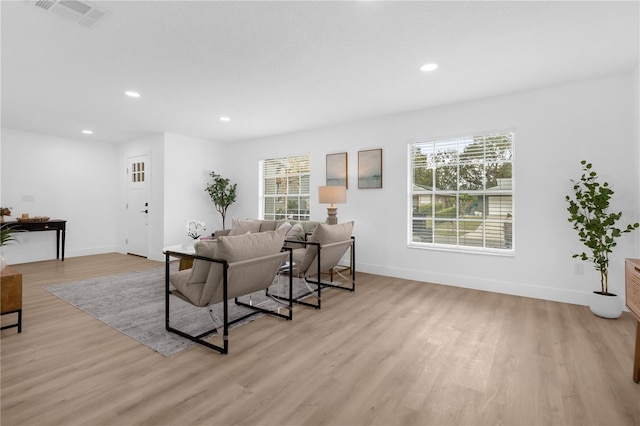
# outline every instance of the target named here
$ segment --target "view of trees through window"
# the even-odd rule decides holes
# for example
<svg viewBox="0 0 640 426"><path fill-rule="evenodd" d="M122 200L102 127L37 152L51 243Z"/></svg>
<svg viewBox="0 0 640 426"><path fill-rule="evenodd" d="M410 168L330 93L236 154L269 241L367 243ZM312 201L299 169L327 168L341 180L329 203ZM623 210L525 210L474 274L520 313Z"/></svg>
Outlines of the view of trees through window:
<svg viewBox="0 0 640 426"><path fill-rule="evenodd" d="M513 250L513 150L514 132L499 133L413 143L409 149L411 181L411 215L409 244L415 246L434 246L441 245L478 250Z"/></svg>
<svg viewBox="0 0 640 426"><path fill-rule="evenodd" d="M286 219L299 221L310 219L310 163L309 156L296 156L271 159L261 161L261 186L262 208L262 218L274 220Z"/></svg>

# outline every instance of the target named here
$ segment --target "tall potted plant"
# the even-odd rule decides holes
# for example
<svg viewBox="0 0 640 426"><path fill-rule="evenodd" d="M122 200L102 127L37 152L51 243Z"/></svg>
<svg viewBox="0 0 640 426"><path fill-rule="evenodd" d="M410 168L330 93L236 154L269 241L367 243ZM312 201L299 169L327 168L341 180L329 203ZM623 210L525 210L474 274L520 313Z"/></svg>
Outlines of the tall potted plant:
<svg viewBox="0 0 640 426"><path fill-rule="evenodd" d="M224 178L213 171L210 171L210 176L212 180L206 186L205 191L208 192L217 210L222 215L222 224L224 230L225 228L225 220L228 207L236 201L236 192L237 184L231 184L229 179Z"/></svg>
<svg viewBox="0 0 640 426"><path fill-rule="evenodd" d="M640 227L640 223L628 224L624 227L619 228L616 224L622 217L622 212L609 212L610 201L614 193L607 182L599 183L597 174L593 169L592 164L582 159L581 163L583 173L578 181L571 179L573 186L573 196L566 196L566 200L569 204L568 208L569 216L568 220L577 232L581 242L586 246L586 250L581 253L573 254L572 258L579 258L584 261L590 261L596 270L600 272L601 282L601 291L594 291L590 304L591 311L596 315L608 318L616 318L620 316L623 305L617 295L609 292L608 283L609 261L609 255L617 244L615 240L624 233L628 233Z"/></svg>

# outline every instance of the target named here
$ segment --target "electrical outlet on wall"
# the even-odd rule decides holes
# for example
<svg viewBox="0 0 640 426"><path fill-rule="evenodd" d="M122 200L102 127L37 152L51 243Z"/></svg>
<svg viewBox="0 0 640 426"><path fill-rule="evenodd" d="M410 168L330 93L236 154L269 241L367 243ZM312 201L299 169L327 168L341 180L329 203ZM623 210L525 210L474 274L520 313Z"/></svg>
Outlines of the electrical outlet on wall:
<svg viewBox="0 0 640 426"><path fill-rule="evenodd" d="M584 264L582 263L575 263L574 266L574 274L579 275L584 275Z"/></svg>
<svg viewBox="0 0 640 426"><path fill-rule="evenodd" d="M21 197L21 201L24 202L35 202L35 199L33 195L22 195Z"/></svg>

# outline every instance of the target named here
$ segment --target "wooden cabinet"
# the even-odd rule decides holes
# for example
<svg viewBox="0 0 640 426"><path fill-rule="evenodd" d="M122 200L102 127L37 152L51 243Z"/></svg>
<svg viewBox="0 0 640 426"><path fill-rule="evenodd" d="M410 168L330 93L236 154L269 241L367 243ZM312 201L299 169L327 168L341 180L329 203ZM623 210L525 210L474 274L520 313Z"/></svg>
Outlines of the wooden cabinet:
<svg viewBox="0 0 640 426"><path fill-rule="evenodd" d="M640 383L640 259L625 259L625 283L626 305L638 320L636 328L636 336L635 351L633 373L633 379L636 383Z"/></svg>
<svg viewBox="0 0 640 426"><path fill-rule="evenodd" d="M0 280L0 314L3 315L17 313L18 317L17 323L0 327L0 329L5 329L14 327L18 327L18 333L21 333L22 323L22 274L9 266L2 270Z"/></svg>

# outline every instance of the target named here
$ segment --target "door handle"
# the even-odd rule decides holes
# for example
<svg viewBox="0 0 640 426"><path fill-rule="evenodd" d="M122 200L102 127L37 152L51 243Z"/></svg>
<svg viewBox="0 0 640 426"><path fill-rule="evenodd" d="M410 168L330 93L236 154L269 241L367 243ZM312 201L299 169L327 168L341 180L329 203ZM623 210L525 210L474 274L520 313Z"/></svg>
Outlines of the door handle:
<svg viewBox="0 0 640 426"><path fill-rule="evenodd" d="M148 213L148 209L142 211L141 212L149 214Z"/></svg>

